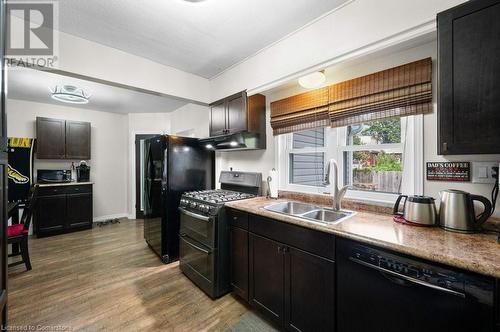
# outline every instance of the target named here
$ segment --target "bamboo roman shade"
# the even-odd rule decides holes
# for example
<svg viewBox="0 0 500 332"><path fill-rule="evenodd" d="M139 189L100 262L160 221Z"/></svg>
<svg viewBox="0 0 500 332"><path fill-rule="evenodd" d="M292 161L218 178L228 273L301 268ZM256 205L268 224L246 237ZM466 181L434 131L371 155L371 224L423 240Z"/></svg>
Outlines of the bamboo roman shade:
<svg viewBox="0 0 500 332"><path fill-rule="evenodd" d="M274 135L328 126L330 123L330 118L328 110L329 92L328 87L325 87L287 98L271 103L271 124Z"/></svg>
<svg viewBox="0 0 500 332"><path fill-rule="evenodd" d="M271 124L275 135L329 125L333 127L338 127L390 117L403 116L426 113L432 111L432 58L428 58L347 81L271 103ZM327 107L325 107L324 89L328 89Z"/></svg>

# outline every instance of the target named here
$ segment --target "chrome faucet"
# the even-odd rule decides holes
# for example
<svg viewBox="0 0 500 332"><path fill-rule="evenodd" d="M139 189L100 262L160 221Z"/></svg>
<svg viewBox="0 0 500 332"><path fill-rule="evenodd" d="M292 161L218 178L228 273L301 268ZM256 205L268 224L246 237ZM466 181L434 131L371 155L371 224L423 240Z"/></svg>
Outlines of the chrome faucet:
<svg viewBox="0 0 500 332"><path fill-rule="evenodd" d="M341 210L341 202L349 186L345 186L339 189L338 184L338 167L337 163L335 159L331 159L326 165L325 170L325 174L324 185L330 185L330 173L332 165L333 167L333 183L331 192L333 200L333 211L337 211Z"/></svg>

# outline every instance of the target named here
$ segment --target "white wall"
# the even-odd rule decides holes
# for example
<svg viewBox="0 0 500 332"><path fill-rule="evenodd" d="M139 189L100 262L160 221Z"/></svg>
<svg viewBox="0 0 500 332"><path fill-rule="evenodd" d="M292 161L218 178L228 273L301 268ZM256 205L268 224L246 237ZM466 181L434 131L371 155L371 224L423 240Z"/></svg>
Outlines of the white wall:
<svg viewBox="0 0 500 332"><path fill-rule="evenodd" d="M172 112L170 118L170 134L188 137L204 138L209 136L209 123L210 111L209 107L190 103Z"/></svg>
<svg viewBox="0 0 500 332"><path fill-rule="evenodd" d="M127 209L127 128L128 124L126 115L61 106L8 99L6 108L8 120L7 132L9 137L35 137L35 120L37 116L72 120L87 121L91 123L91 142L92 158L89 162L91 169L91 179L94 183L94 220L101 220L114 217L122 217L126 215ZM36 175L36 169L70 169L71 161L40 160L35 159L34 166Z"/></svg>
<svg viewBox="0 0 500 332"><path fill-rule="evenodd" d="M322 69L349 58L393 45L409 39L435 31L435 14L465 1L463 0L377 0L355 0L325 16L284 39L264 49L255 55L236 65L211 80L211 100L213 101L241 90L248 89L252 93L263 91L297 77L308 71L315 69Z"/></svg>

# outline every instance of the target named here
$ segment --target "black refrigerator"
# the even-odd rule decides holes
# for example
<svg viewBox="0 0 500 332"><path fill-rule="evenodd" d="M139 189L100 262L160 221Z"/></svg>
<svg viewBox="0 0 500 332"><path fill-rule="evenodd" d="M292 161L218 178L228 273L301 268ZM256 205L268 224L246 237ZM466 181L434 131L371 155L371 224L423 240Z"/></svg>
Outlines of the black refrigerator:
<svg viewBox="0 0 500 332"><path fill-rule="evenodd" d="M144 226L144 237L148 245L161 259L165 264L178 260L179 254L179 204L182 193L189 191L213 189L215 184L215 153L200 144L198 139L163 135L146 140L144 148L144 174L143 178Z"/></svg>

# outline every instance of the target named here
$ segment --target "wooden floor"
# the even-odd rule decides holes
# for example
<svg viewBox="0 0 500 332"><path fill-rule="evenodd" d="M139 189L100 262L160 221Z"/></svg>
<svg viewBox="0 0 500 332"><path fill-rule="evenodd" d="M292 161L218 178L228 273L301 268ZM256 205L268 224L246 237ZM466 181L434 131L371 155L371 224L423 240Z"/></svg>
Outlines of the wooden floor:
<svg viewBox="0 0 500 332"><path fill-rule="evenodd" d="M57 326L66 330L149 331L161 330L190 331L206 331L241 330L241 320L251 314L248 308L230 294L214 302L195 286L179 271L178 262L165 266L147 246L143 238L143 224L141 220L134 221L124 220L119 224L96 227L92 230L40 239L30 238L30 248L33 270L26 272L23 264L9 269L9 286L8 320L10 326L30 325L35 326Z"/></svg>

